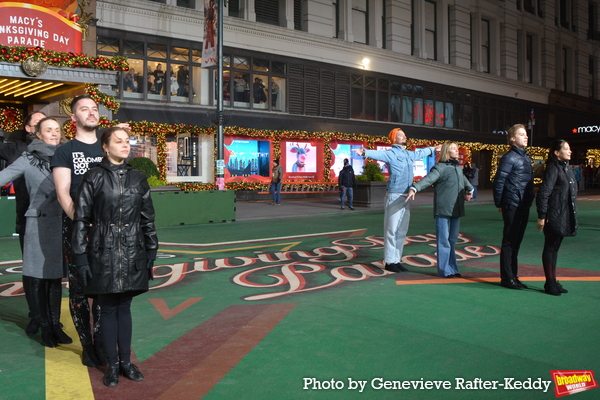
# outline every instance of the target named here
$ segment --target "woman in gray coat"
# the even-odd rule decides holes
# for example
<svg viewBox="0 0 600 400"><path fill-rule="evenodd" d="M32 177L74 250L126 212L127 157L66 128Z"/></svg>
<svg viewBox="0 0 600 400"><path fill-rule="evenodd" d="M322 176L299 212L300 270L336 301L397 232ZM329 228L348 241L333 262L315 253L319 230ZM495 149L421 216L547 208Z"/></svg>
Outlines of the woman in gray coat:
<svg viewBox="0 0 600 400"><path fill-rule="evenodd" d="M434 185L434 216L436 223L436 232L438 275L446 278L459 277L458 269L454 247L458 237L460 222L460 217L465 216L464 201L469 201L472 195L473 187L465 176L458 162L458 144L453 142L447 142L442 146L439 161L423 179L413 184L410 189L406 201L414 198L416 192L424 189L431 185Z"/></svg>
<svg viewBox="0 0 600 400"><path fill-rule="evenodd" d="M62 295L61 281L65 274L62 257L62 209L57 199L52 173L50 169L50 160L59 144L63 139L61 126L54 118L43 118L36 127L36 137L18 159L0 173L0 186L24 176L31 203L26 213L26 230L23 255L23 275L32 278L32 296L42 330L42 345L55 348L59 343L67 344L72 343L72 339L62 331L60 323L60 314Z"/></svg>

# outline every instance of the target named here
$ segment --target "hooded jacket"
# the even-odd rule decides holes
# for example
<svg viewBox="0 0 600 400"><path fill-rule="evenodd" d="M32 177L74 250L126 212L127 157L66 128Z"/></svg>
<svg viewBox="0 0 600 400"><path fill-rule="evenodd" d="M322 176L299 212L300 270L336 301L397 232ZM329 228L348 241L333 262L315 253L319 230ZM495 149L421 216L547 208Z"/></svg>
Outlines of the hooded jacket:
<svg viewBox="0 0 600 400"><path fill-rule="evenodd" d="M339 174L338 181L338 186L343 187L349 188L353 188L357 185L355 176L353 168L348 164L343 167Z"/></svg>
<svg viewBox="0 0 600 400"><path fill-rule="evenodd" d="M75 213L72 244L75 264L79 266L89 264L93 275L85 289L86 294L97 294L120 293L133 291L140 293L148 290L148 282L147 259L155 260L158 244L154 221L155 215L148 183L145 175L127 164L115 165L105 159L96 167L91 169L83 177L75 201Z"/></svg>
<svg viewBox="0 0 600 400"><path fill-rule="evenodd" d="M538 191L536 202L538 218L547 220L547 224L544 229L552 231L557 236L565 237L570 236L575 236L578 228L576 199L577 193L576 181L571 170L565 161L558 161L549 164L544 173L544 179Z"/></svg>

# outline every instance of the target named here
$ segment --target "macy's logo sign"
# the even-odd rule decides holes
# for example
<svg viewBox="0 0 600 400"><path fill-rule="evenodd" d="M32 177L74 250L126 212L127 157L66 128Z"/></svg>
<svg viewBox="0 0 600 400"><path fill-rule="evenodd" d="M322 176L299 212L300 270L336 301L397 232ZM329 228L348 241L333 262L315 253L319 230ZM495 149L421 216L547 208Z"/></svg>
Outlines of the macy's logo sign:
<svg viewBox="0 0 600 400"><path fill-rule="evenodd" d="M572 133L596 133L600 132L600 126L586 126L584 127L573 128Z"/></svg>

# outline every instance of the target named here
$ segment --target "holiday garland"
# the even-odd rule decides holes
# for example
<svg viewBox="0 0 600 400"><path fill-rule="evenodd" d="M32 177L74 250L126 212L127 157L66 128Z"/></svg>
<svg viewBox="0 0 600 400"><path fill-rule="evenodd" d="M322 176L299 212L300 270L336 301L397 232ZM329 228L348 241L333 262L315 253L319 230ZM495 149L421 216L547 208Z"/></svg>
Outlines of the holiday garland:
<svg viewBox="0 0 600 400"><path fill-rule="evenodd" d="M60 52L44 49L40 47L24 47L22 46L12 47L0 45L0 62L19 63L29 58L33 58L37 60L42 60L50 66L78 68L88 68L100 70L119 71L129 71L129 65L126 57L120 56L109 57L99 56L94 57L88 56L82 53L64 52Z"/></svg>
<svg viewBox="0 0 600 400"><path fill-rule="evenodd" d="M0 107L0 129L6 132L12 132L23 128L24 122L24 114L22 110L14 107Z"/></svg>
<svg viewBox="0 0 600 400"><path fill-rule="evenodd" d="M120 103L116 99L116 98L105 93L99 90L98 85L92 84L86 84L85 91L97 104L103 104L106 108L114 113L117 113L120 107Z"/></svg>
<svg viewBox="0 0 600 400"><path fill-rule="evenodd" d="M336 132L284 131L275 131L254 129L241 127L226 127L223 134L227 136L257 138L271 141L273 158L281 158L281 143L285 141L319 141L323 143L324 153L323 164L323 175L319 184L312 181L297 181L290 184L303 185L306 189L317 190L323 190L336 182L329 174L333 154L331 150L331 142L352 142L357 144L362 143L366 149L375 149L377 145L391 145L386 137L378 137L361 134L348 134ZM217 128L213 127L201 127L183 124L168 125L143 121L139 122L129 122L132 134L138 135L155 136L157 148L157 165L161 180L167 181L166 148L167 136L177 137L178 135L191 136L214 136L216 141ZM476 142L457 142L460 148L466 149L465 162L472 162L472 151L492 150L491 170L490 177L495 175L500 156L510 150L510 145L485 144ZM225 185L227 190L255 190L264 191L269 184L264 182L230 182ZM175 183L175 186L187 191L217 190L216 183L203 183L191 182L189 183ZM411 150L423 147L435 146L444 142L425 139L408 139L406 147ZM545 159L548 149L539 147L527 147L527 153L533 159ZM119 121L110 121L105 117L101 117L99 127L106 127L118 125ZM71 132L68 136L72 137L74 133L74 124L68 121L65 125L65 131ZM600 150L589 150L588 154L600 156ZM213 159L217 159L217 147L215 142ZM534 183L540 183L542 179L536 178Z"/></svg>

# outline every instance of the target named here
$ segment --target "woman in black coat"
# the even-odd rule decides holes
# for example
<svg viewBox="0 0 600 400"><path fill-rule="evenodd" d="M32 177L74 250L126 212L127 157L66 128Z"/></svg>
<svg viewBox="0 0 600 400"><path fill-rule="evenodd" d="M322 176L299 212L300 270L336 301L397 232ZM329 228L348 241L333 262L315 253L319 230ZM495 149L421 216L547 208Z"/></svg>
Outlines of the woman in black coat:
<svg viewBox="0 0 600 400"><path fill-rule="evenodd" d="M568 163L571 158L571 152L569 144L563 140L556 140L550 149L543 180L538 193L536 202L538 215L537 229L544 232L545 240L542 256L542 260L546 281L544 287L546 293L557 296L568 292L556 279L557 254L564 236L575 236L578 228L576 198L577 193L576 180Z"/></svg>
<svg viewBox="0 0 600 400"><path fill-rule="evenodd" d="M104 385L117 386L120 373L133 381L141 381L143 376L136 366L130 363L130 350L132 330L131 305L133 297L148 290L148 280L153 278L152 271L158 245L154 219L155 215L148 183L145 175L124 162L130 153L129 132L122 128L116 127L105 130L101 138L102 147L106 155L103 161L84 175L77 193L73 233L73 250L74 258L86 295L97 295L101 310L101 334L109 365L104 377Z"/></svg>

